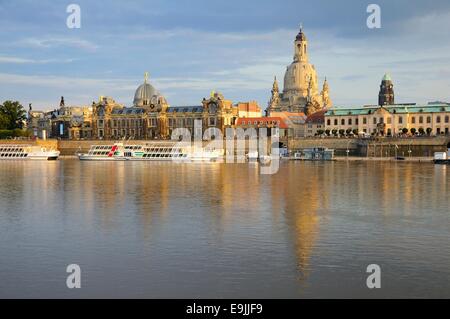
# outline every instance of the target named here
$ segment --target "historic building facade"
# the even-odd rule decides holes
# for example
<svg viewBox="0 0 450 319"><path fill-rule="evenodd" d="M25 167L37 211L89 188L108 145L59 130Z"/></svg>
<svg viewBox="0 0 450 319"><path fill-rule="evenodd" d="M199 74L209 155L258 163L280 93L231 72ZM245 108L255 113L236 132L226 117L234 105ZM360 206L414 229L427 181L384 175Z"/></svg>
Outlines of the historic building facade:
<svg viewBox="0 0 450 319"><path fill-rule="evenodd" d="M61 97L59 108L56 108L52 111L33 111L30 104L28 113L27 126L32 133L33 136L43 139L50 137L52 138L71 139L88 139L92 137L92 107L86 106L66 106L65 104L64 97Z"/></svg>
<svg viewBox="0 0 450 319"><path fill-rule="evenodd" d="M282 93L280 93L278 83L275 76L266 115L270 116L274 112L287 112L302 113L309 115L331 106L332 102L329 95L329 86L326 78L319 93L319 86L317 73L314 65L310 64L308 60L308 41L305 34L301 28L294 41L294 53L293 62L287 67L284 78L284 84Z"/></svg>
<svg viewBox="0 0 450 319"><path fill-rule="evenodd" d="M228 127L233 127L239 115L239 110L256 111L257 109L253 102L234 104L219 92L212 92L209 98L204 98L200 105L188 106L170 106L162 95L149 83L146 75L143 84L138 87L135 93L132 107L126 107L116 103L112 98L102 97L98 103L92 103L93 115L92 120L93 138L104 139L169 139L176 128L188 128L192 136L194 136L194 123L201 123L202 134L209 128L218 128L223 132Z"/></svg>
<svg viewBox="0 0 450 319"><path fill-rule="evenodd" d="M335 135L340 132L352 132L358 134L383 135L415 134L417 133L435 135L450 134L450 106L446 103L430 103L426 105L416 105L415 103L401 104L394 104L394 94L392 78L386 74L382 79L379 95L379 105L367 106L356 108L333 108L328 110L325 114L325 129Z"/></svg>

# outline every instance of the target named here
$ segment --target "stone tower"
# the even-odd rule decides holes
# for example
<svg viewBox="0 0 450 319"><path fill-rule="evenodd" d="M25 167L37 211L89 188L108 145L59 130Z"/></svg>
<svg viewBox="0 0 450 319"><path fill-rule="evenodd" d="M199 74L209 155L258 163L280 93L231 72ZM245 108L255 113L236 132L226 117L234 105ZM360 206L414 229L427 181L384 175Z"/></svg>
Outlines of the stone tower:
<svg viewBox="0 0 450 319"><path fill-rule="evenodd" d="M393 105L394 103L394 94L393 83L391 78L390 75L386 74L383 77L380 87L380 89L378 99L378 103L380 106L387 105Z"/></svg>

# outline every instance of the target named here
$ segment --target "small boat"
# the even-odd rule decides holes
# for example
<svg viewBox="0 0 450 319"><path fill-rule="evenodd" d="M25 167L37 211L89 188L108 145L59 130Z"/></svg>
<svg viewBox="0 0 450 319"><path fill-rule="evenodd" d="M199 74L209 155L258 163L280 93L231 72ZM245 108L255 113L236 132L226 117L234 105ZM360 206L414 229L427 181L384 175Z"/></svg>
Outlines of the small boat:
<svg viewBox="0 0 450 319"><path fill-rule="evenodd" d="M40 146L24 145L2 144L0 147L0 160L55 160L59 158L60 152L56 150L48 150L45 148Z"/></svg>
<svg viewBox="0 0 450 319"><path fill-rule="evenodd" d="M295 152L293 158L290 159L297 160L321 161L330 161L334 160L334 151L335 150L322 147L316 147L312 148L308 148L301 151Z"/></svg>
<svg viewBox="0 0 450 319"><path fill-rule="evenodd" d="M435 152L433 162L436 164L450 164L450 150L449 148L447 152Z"/></svg>

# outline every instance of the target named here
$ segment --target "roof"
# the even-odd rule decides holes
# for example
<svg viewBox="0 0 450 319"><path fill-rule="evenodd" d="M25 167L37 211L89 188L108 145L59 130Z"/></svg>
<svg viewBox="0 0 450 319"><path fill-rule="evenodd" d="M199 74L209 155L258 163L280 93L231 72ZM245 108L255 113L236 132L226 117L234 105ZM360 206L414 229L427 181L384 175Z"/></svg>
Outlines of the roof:
<svg viewBox="0 0 450 319"><path fill-rule="evenodd" d="M249 118L238 118L236 124L236 126L252 126L259 125L264 124L262 125L272 124L272 122L274 122L278 123L278 127L283 129L287 129L289 127L288 126L284 120L280 117L251 117Z"/></svg>
<svg viewBox="0 0 450 319"><path fill-rule="evenodd" d="M136 107L130 107L126 108L115 108L112 110L112 114L117 115L127 115L142 114L146 111L142 108Z"/></svg>
<svg viewBox="0 0 450 319"><path fill-rule="evenodd" d="M261 112L261 109L257 102L252 101L250 102L239 102L237 105L239 111L250 112Z"/></svg>
<svg viewBox="0 0 450 319"><path fill-rule="evenodd" d="M172 106L167 109L168 114L169 113L176 113L191 112L189 113L195 112L193 113L199 112L203 112L203 106Z"/></svg>
<svg viewBox="0 0 450 319"><path fill-rule="evenodd" d="M306 120L306 123L323 123L324 121L325 113L328 111L326 110L323 110L316 112L308 116Z"/></svg>
<svg viewBox="0 0 450 319"><path fill-rule="evenodd" d="M382 81L392 81L392 79L390 75L390 74L387 73L383 76Z"/></svg>
<svg viewBox="0 0 450 319"><path fill-rule="evenodd" d="M333 116L356 115L367 115L372 113L381 108L386 110L391 113L407 114L408 113L429 113L446 112L450 112L450 106L442 104L436 104L434 105L389 105L381 107L382 106L374 106L355 108L347 108L335 107L328 110L325 114L325 116Z"/></svg>

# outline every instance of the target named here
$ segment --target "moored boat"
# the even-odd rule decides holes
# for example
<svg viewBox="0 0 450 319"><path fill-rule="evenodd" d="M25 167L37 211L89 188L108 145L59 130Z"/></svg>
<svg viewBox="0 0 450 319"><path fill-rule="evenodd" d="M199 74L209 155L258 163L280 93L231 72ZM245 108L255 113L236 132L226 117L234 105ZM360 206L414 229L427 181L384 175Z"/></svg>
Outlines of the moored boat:
<svg viewBox="0 0 450 319"><path fill-rule="evenodd" d="M320 161L330 161L334 160L334 151L335 150L322 147L316 147L312 148L308 148L294 153L293 160L299 160Z"/></svg>
<svg viewBox="0 0 450 319"><path fill-rule="evenodd" d="M0 160L55 160L59 158L60 152L52 149L48 150L44 147L21 144L16 145L12 144L0 144Z"/></svg>
<svg viewBox="0 0 450 319"><path fill-rule="evenodd" d="M113 161L117 160L122 161L124 160L129 161L213 161L219 158L221 154L219 150L195 149L190 146L180 146L179 142L173 141L169 141L165 142L150 142L143 145L125 145L122 143L116 143L112 145L93 145L87 154L77 154L80 160L97 161Z"/></svg>

